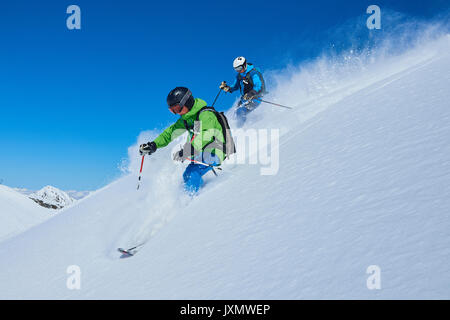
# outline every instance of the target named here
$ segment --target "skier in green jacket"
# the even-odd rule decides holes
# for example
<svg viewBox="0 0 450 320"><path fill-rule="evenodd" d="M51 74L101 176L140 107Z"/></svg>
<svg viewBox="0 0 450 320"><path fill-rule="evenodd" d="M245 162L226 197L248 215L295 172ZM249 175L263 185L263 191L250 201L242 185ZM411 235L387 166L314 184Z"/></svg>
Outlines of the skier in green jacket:
<svg viewBox="0 0 450 320"><path fill-rule="evenodd" d="M167 128L153 141L140 145L140 155L149 155L155 152L158 148L162 148L166 146L172 141L187 131L189 131L188 140L184 147L173 155L173 159L182 162L186 160L191 162L186 169L183 175L185 185L185 189L188 193L193 194L199 190L203 183L202 176L211 170L216 166L220 165L226 156L223 149L224 137L223 129L216 116L211 110L201 110L208 105L201 99L193 97L191 92L188 88L182 87L177 87L170 92L167 98L167 103L171 112L180 115L180 118L173 124Z"/></svg>

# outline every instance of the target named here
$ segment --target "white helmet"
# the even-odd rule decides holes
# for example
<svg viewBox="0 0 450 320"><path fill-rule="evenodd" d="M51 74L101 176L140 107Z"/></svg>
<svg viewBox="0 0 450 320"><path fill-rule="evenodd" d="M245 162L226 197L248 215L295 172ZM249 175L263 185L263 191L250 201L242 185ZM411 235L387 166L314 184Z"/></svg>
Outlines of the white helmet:
<svg viewBox="0 0 450 320"><path fill-rule="evenodd" d="M247 63L245 57L241 56L235 59L233 63L233 68L238 72L239 72L246 69L247 65Z"/></svg>

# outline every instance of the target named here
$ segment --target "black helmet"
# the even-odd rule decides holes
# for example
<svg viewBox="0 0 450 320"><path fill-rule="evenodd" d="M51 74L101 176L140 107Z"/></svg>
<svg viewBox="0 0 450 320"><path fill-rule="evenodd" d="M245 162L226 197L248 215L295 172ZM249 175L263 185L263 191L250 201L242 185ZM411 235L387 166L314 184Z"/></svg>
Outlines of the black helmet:
<svg viewBox="0 0 450 320"><path fill-rule="evenodd" d="M167 97L167 103L169 107L176 105L180 105L180 107L186 106L190 111L193 106L195 102L191 92L188 88L184 87L177 87L170 91L170 92Z"/></svg>

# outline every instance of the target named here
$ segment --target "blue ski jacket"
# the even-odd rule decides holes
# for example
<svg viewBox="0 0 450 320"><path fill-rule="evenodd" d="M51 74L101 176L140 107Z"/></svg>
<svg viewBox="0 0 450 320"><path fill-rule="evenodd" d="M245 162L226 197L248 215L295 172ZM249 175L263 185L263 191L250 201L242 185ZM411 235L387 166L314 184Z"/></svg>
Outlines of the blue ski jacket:
<svg viewBox="0 0 450 320"><path fill-rule="evenodd" d="M247 64L247 68L245 72L243 73L238 73L235 80L234 84L230 87L230 91L229 92L231 93L239 89L241 94L242 95L243 95L251 90L255 90L258 94L263 94L262 89L262 83L260 77L257 72L253 72L251 76L252 81L254 86L250 87L248 83L246 83L246 76L254 70L259 72L260 73L258 68L255 67L251 64Z"/></svg>

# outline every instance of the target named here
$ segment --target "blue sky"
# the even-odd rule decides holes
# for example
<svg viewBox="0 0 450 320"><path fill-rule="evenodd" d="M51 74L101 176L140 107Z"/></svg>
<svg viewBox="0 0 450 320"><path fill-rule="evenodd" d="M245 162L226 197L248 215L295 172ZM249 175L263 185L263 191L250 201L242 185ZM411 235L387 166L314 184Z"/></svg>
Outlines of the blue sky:
<svg viewBox="0 0 450 320"><path fill-rule="evenodd" d="M127 155L127 147L134 143L139 132L150 129L161 129L177 119L168 111L165 102L167 94L174 86L189 86L195 95L211 103L218 90L218 84L223 80L231 81L235 75L231 65L236 56L243 55L264 70L283 68L286 64L314 58L330 43L345 43L346 39L336 35L330 36L330 30L364 15L366 8L372 4L380 5L382 12L386 9L401 12L414 19L429 20L448 8L448 0L414 1L323 1L245 1L244 5L237 2L201 1L169 1L158 3L147 1L25 1L17 0L0 3L0 181L9 186L36 189L48 184L64 189L94 190L110 182L119 175L118 165ZM67 30L66 25L66 8L72 4L79 5L82 15L81 30ZM226 109L236 96L221 97L217 105L218 109ZM367 37L370 31L366 30L360 36Z"/></svg>

